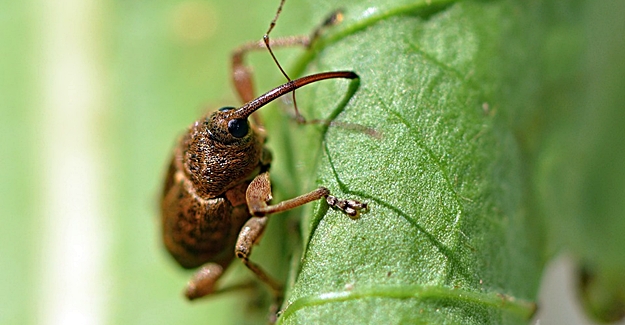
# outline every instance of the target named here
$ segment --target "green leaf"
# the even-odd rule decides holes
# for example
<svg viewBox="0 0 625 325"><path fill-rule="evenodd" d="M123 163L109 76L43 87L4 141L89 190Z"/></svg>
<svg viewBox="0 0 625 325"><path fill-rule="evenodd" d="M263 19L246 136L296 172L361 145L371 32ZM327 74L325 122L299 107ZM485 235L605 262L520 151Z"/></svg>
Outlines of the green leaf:
<svg viewBox="0 0 625 325"><path fill-rule="evenodd" d="M311 54L302 58L301 66L313 66L315 71L352 70L360 75L359 88L350 90L347 81L329 81L301 93L299 101L308 118L331 118L340 124L328 128L305 126L292 135L298 174L304 175L317 165L316 183L328 187L336 196L366 201L370 206L369 211L355 221L322 205L317 206L312 218L305 224L305 249L280 321L285 324L308 323L380 323L388 324L422 323L526 323L532 315L541 269L540 232L530 229L531 222L523 205L525 182L522 157L509 120L520 105L501 95L528 74L516 59L528 38L519 36L531 12L522 5L509 1L477 2L415 2L382 5L362 3L345 6L345 22L325 34ZM381 137L375 137L350 126L355 124L375 130ZM527 84L515 94L531 92ZM318 6L325 9L336 5L329 2ZM315 186L309 183L302 186L302 191Z"/></svg>

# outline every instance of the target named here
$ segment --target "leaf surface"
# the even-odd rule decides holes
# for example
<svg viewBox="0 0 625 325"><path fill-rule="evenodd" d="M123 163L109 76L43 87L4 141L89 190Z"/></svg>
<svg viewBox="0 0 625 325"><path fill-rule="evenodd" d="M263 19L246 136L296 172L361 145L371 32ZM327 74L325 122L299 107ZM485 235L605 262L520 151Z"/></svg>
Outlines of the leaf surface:
<svg viewBox="0 0 625 325"><path fill-rule="evenodd" d="M314 323L382 323L387 324L422 323L525 323L531 317L542 264L539 251L535 246L539 236L530 230L528 216L522 205L525 184L522 157L509 125L510 111L518 106L501 95L512 83L511 73L525 74L513 59L524 46L522 37L514 37L523 26L518 22L525 18L526 8L513 2L398 2L384 4L352 3L344 9L345 21L325 34L311 53L301 58L300 67L313 67L315 71L352 70L360 75L359 84L340 80L324 82L297 97L307 117L334 120L334 127L306 126L290 136L297 140L294 156L298 174L305 175L316 169L316 184L329 187L336 196L367 201L370 211L353 220L323 204L316 207L311 219L305 223L305 249L280 321L285 324ZM334 6L329 3L319 4L320 10ZM302 190L313 188L314 184L302 184ZM369 135L363 128L374 130L377 136Z"/></svg>

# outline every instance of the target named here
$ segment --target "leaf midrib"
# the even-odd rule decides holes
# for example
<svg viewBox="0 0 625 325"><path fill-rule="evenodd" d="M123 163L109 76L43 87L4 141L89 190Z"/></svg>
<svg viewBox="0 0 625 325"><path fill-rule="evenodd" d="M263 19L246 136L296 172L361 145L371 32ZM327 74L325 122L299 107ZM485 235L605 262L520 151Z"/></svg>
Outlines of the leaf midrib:
<svg viewBox="0 0 625 325"><path fill-rule="evenodd" d="M498 310L504 310L516 315L523 319L530 319L535 312L537 308L536 304L532 302L497 293L490 293L476 292L453 288L437 286L426 286L411 285L407 286L379 286L368 288L361 288L348 291L330 292L298 298L287 306L279 318L278 324L282 323L285 319L304 307L317 306L332 303L350 301L369 298L373 298L437 300L448 299L477 305Z"/></svg>

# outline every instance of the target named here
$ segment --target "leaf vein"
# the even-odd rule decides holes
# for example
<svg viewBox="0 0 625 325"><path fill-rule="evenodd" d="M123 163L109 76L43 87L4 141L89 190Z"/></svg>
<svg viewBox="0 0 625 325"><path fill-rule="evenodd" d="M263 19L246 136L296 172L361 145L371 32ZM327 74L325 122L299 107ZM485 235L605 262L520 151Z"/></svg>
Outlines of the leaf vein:
<svg viewBox="0 0 625 325"><path fill-rule="evenodd" d="M486 308L492 308L498 310L502 310L515 315L525 320L529 320L533 315L537 308L536 303L495 292L477 292L454 288L435 286L429 286L409 285L398 287L392 286L355 289L350 291L329 292L320 294L301 297L290 303L286 307L282 312L279 319L279 323L305 307L318 306L331 303L335 303L368 298L410 299L433 300L449 300L457 302L461 302L472 305L479 305Z"/></svg>

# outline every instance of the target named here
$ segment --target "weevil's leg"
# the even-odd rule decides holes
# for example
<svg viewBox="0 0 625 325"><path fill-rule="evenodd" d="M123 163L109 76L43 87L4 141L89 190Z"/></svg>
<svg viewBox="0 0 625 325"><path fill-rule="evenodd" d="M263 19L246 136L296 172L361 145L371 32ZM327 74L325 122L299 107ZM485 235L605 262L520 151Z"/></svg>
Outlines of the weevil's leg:
<svg viewBox="0 0 625 325"><path fill-rule="evenodd" d="M330 26L340 23L343 19L343 12L340 8L330 15L315 29L310 38L309 46L320 36L324 29ZM283 7L286 0L281 0L278 8L274 17L271 22L269 27L266 33L266 39L268 36L275 26L278 18L281 13Z"/></svg>
<svg viewBox="0 0 625 325"><path fill-rule="evenodd" d="M289 210L319 199L325 198L330 207L341 210L346 214L353 218L358 217L360 211L368 208L366 203L353 200L342 200L331 195L329 190L324 187L320 187L306 194L272 205L267 204L272 199L271 190L271 186L269 178L269 172L265 172L257 176L250 184L246 192L246 197L249 209L251 214L258 217Z"/></svg>
<svg viewBox="0 0 625 325"><path fill-rule="evenodd" d="M249 51L266 50L266 46L263 40L246 43L234 50L232 54L232 77L235 88L241 100L245 103L251 101L256 97L252 78L252 70L247 66L245 64L244 58ZM309 36L293 36L291 37L284 37L271 40L271 47L309 46Z"/></svg>
<svg viewBox="0 0 625 325"><path fill-rule="evenodd" d="M188 283L185 291L185 295L189 300L193 300L199 298L209 295L223 293L252 287L253 283L244 283L223 288L215 289L215 285L224 272L224 266L216 263L209 263L202 266L194 275Z"/></svg>
<svg viewBox="0 0 625 325"><path fill-rule="evenodd" d="M271 22L269 27L263 38L263 41L273 60L276 64L283 75L289 82L292 81L279 62L276 57L271 47L273 44L270 40L269 36L276 24L276 22L282 10L285 0L281 0L279 7L274 18ZM313 41L317 39L321 32L324 28L330 25L336 24L342 20L342 15L340 11L335 11L330 17L324 21L322 25L315 30L312 37L308 39L307 47L310 47ZM299 112L296 99L295 90L292 93L292 97L293 105L295 113L295 119L298 123L302 124L306 124L306 119Z"/></svg>
<svg viewBox="0 0 625 325"><path fill-rule="evenodd" d="M282 73L288 81L291 81L290 77L287 74L284 69L280 65L271 48L275 43L270 41L269 35L275 26L284 5L285 0L281 0L279 6L273 19L270 24L269 28L263 37L263 42L270 54ZM312 34L312 36L307 38L308 40L306 44L305 43L306 47L310 47L312 43L320 36L322 32L325 28L338 23L343 20L343 15L341 10L337 10L324 20L322 24L316 28Z"/></svg>
<svg viewBox="0 0 625 325"><path fill-rule="evenodd" d="M281 301L283 288L279 283L270 276L259 266L249 260L253 247L261 238L266 226L268 217L252 217L244 225L239 234L235 247L235 254L252 272L256 274L258 278L270 287L277 302Z"/></svg>
<svg viewBox="0 0 625 325"><path fill-rule="evenodd" d="M326 28L339 24L344 18L342 9L338 9L331 14L324 20L322 24L317 27L310 36L309 47L318 39Z"/></svg>
<svg viewBox="0 0 625 325"><path fill-rule="evenodd" d="M185 295L188 299L192 300L215 292L215 284L220 277L223 273L223 267L217 264L210 263L205 265L198 271L197 271L188 283L185 291Z"/></svg>
<svg viewBox="0 0 625 325"><path fill-rule="evenodd" d="M284 211L300 206L309 202L323 198L332 206L341 210L352 217L356 217L361 209L366 209L367 205L358 201L348 200L339 200L335 197L330 195L329 189L321 187L316 190L304 195L273 205L266 204L272 199L270 179L267 171L254 178L248 187L246 194L246 198L250 212L254 216L247 221L240 232L235 247L235 255L253 272L264 282L270 287L275 298L274 308L277 308L281 302L283 295L283 289L281 285L271 277L259 266L249 260L254 245L258 243L265 229L268 219L266 215Z"/></svg>

